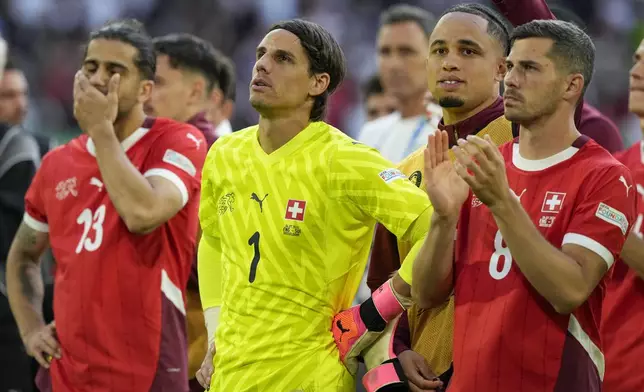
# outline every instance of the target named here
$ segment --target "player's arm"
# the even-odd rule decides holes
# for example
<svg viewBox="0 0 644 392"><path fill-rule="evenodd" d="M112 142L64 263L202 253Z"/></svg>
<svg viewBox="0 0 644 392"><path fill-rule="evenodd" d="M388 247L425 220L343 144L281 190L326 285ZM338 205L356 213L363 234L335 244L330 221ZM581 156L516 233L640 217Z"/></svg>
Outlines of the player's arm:
<svg viewBox="0 0 644 392"><path fill-rule="evenodd" d="M222 303L222 279L223 277L221 243L219 238L214 236L202 235L199 243L198 254L198 268L199 288L202 305L204 310L204 314L208 336L209 345L213 343L215 339L215 334L219 321L219 316Z"/></svg>
<svg viewBox="0 0 644 392"><path fill-rule="evenodd" d="M40 257L48 245L48 232L43 230L36 230L23 221L18 230L10 248L7 260L7 287L9 302L21 335L23 339L32 332L44 326L45 322L43 317L42 310L44 291L40 265Z"/></svg>
<svg viewBox="0 0 644 392"><path fill-rule="evenodd" d="M399 238L415 244L405 259L418 257L425 236L427 232L432 209L425 193L409 180L400 170L394 169L392 164L374 150L363 145L350 146L340 146L332 161L331 168L331 197L346 206L347 213L353 213L356 219L370 225L374 219L382 224ZM411 289L409 284L396 274L372 293L371 297L360 305L338 313L332 323L332 332L342 360L352 374L357 370L357 357L365 348L370 346L384 330L386 325L411 305ZM353 337L348 339L342 336L348 330Z"/></svg>
<svg viewBox="0 0 644 392"><path fill-rule="evenodd" d="M22 220L15 235L8 254L6 271L8 296L10 305L18 326L23 342L27 336L45 326L42 310L44 291L40 263L40 257L48 246L49 238L49 229L42 196L43 182L47 177L45 173L48 161L46 157L42 165L31 181L23 200L24 212ZM30 353L38 359L38 353Z"/></svg>
<svg viewBox="0 0 644 392"><path fill-rule="evenodd" d="M631 268L637 273L640 278L644 279L644 241L632 230L625 243L620 256L626 263Z"/></svg>
<svg viewBox="0 0 644 392"><path fill-rule="evenodd" d="M111 200L119 214L131 232L139 234L149 233L170 219L186 205L192 187L186 184L185 173L199 182L197 175L205 157L205 146L198 147L187 138L182 130L178 129L174 135L175 143L169 140L163 141L163 145L155 145L153 155L160 155L148 170L143 174L131 163L116 137L113 129L100 132L92 132L98 165L105 185ZM170 159L175 159L175 164L168 164L167 151L172 151ZM103 127L112 127L112 124L104 124ZM154 167L155 163L159 163L159 167ZM177 168L184 170L178 172Z"/></svg>
<svg viewBox="0 0 644 392"><path fill-rule="evenodd" d="M454 239L458 217L450 218L440 217L436 214L431 217L431 227L422 246L419 256L412 265L413 281L417 282L412 285L412 296L419 307L424 308L430 308L445 303L453 289L453 269Z"/></svg>
<svg viewBox="0 0 644 392"><path fill-rule="evenodd" d="M606 173L599 180L589 179L584 185L584 196L572 215L572 221L564 236L561 249L557 249L545 239L534 225L516 197L507 197L507 202L491 209L500 230L514 260L521 271L535 289L546 298L558 313L565 314L572 312L588 298L621 251L634 215L635 202L633 192L629 196L618 179L622 176L632 185L630 174L623 168L615 168Z"/></svg>
<svg viewBox="0 0 644 392"><path fill-rule="evenodd" d="M509 196L507 204L494 209L493 214L503 238L509 249L513 259L523 274L531 284L554 308L558 313L565 314L570 313L586 300L607 270L609 266L602 256L591 249L572 243L563 245L561 250L556 248L541 235L518 200Z"/></svg>
<svg viewBox="0 0 644 392"><path fill-rule="evenodd" d="M521 204L520 200L509 187L504 158L489 137L482 139L471 135L466 141L459 142L460 148L454 150L459 164L457 170L459 175L470 187L474 193L490 210L512 258L528 281L553 307L557 312L564 314L570 313L586 300L622 249L634 214L635 205L634 192L628 192L622 181L632 184L630 173L623 165L616 165L596 170L587 176L580 185L578 201L570 201L576 205L562 241L562 248L558 249L542 236Z"/></svg>
<svg viewBox="0 0 644 392"><path fill-rule="evenodd" d="M529 22L533 20L550 19L557 19L548 7L545 0L493 0L493 2L499 10L510 22L514 26L518 26Z"/></svg>

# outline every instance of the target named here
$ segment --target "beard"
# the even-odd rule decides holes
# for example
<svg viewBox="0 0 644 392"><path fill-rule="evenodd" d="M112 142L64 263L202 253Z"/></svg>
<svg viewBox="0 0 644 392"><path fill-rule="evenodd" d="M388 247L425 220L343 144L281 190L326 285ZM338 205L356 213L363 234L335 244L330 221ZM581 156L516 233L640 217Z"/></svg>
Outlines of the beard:
<svg viewBox="0 0 644 392"><path fill-rule="evenodd" d="M526 126L538 122L540 119L551 116L557 109L560 101L544 97L543 99L534 101L543 102L543 104L538 106L534 105L527 105L524 101L522 109L506 109L505 116L509 121Z"/></svg>
<svg viewBox="0 0 644 392"><path fill-rule="evenodd" d="M446 96L448 97L443 97L439 98L438 102L439 106L443 107L444 108L456 108L464 106L465 102L461 99L456 97L452 97Z"/></svg>

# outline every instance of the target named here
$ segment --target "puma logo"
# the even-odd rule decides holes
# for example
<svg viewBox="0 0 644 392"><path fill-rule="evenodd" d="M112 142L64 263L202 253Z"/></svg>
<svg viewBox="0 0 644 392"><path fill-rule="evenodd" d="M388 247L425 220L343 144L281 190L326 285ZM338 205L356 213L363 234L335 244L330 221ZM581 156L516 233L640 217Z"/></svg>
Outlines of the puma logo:
<svg viewBox="0 0 644 392"><path fill-rule="evenodd" d="M624 176L620 176L619 181L623 183L626 188L627 198L629 193L630 188L632 188L632 185L628 185Z"/></svg>
<svg viewBox="0 0 644 392"><path fill-rule="evenodd" d="M517 193L513 191L514 194L516 198L520 201L522 196L523 196L523 195L527 190L528 189L524 189L521 193L522 194L517 194Z"/></svg>
<svg viewBox="0 0 644 392"><path fill-rule="evenodd" d="M337 328L340 330L341 334L339 340L340 341L342 340L342 336L347 332L350 332L350 329L344 329L344 328L342 324L341 320L337 320L336 323Z"/></svg>
<svg viewBox="0 0 644 392"><path fill-rule="evenodd" d="M186 136L190 139L196 144L196 147L198 150L202 141L198 139L191 133L187 133Z"/></svg>
<svg viewBox="0 0 644 392"><path fill-rule="evenodd" d="M262 200L257 195L257 194L253 192L251 195L251 200L253 200L259 203L260 208L260 212L263 213L263 202L266 198L268 195L267 193Z"/></svg>
<svg viewBox="0 0 644 392"><path fill-rule="evenodd" d="M99 190L99 192L102 191L103 187L103 183L98 179L96 177L92 177L90 180L90 185L92 185L96 186Z"/></svg>

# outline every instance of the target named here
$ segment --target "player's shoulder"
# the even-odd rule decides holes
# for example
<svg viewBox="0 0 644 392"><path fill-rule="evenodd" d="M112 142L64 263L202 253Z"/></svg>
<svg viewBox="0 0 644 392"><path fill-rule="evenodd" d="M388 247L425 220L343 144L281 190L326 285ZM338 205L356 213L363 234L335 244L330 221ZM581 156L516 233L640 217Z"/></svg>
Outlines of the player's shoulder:
<svg viewBox="0 0 644 392"><path fill-rule="evenodd" d="M424 167L424 153L425 147L423 146L410 154L405 158L398 165L398 169L400 170L408 176L410 176L419 171L422 174Z"/></svg>
<svg viewBox="0 0 644 392"><path fill-rule="evenodd" d="M246 147L256 139L259 126L257 124L235 132L219 137L212 145L208 151L206 158L206 162L205 166L211 166L209 162L213 162L218 157L224 157L220 154L237 154L240 148Z"/></svg>
<svg viewBox="0 0 644 392"><path fill-rule="evenodd" d="M64 158L69 158L74 159L82 155L89 154L88 147L89 138L86 134L82 134L63 144L59 145L49 150L43 157L41 161L41 167L52 164Z"/></svg>
<svg viewBox="0 0 644 392"><path fill-rule="evenodd" d="M193 135L189 139L205 140L205 137L201 131L193 125L168 118L160 117L154 118L147 118L142 125L140 129L149 130L150 133L160 136L171 138L179 137L175 141L181 140L181 133Z"/></svg>
<svg viewBox="0 0 644 392"><path fill-rule="evenodd" d="M259 125L255 124L232 133L224 135L218 138L213 145L214 146L220 147L226 145L237 145L245 143L252 142L257 136Z"/></svg>
<svg viewBox="0 0 644 392"><path fill-rule="evenodd" d="M344 155L351 154L359 154L357 155L367 154L371 155L374 154L381 156L377 149L376 149L364 141L360 140L355 140L340 130L326 123L321 123L320 126L324 128L319 134L324 144L332 148L335 153Z"/></svg>
<svg viewBox="0 0 644 392"><path fill-rule="evenodd" d="M636 164L639 164L640 162L644 162L643 146L642 142L638 141L627 149L614 153L614 157L621 162L627 166L631 167Z"/></svg>
<svg viewBox="0 0 644 392"><path fill-rule="evenodd" d="M620 178L623 174L630 178L630 170L614 156L604 148L596 142L588 137L583 136L580 138L583 144L579 149L578 165L583 168L586 178L593 177L605 177L607 180L612 177Z"/></svg>

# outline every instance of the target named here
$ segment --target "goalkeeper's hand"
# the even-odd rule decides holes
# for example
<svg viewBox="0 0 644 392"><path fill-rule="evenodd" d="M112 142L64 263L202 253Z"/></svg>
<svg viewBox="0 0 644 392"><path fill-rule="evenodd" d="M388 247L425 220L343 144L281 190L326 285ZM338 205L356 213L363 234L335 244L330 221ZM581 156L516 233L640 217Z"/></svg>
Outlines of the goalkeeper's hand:
<svg viewBox="0 0 644 392"><path fill-rule="evenodd" d="M202 363L200 369L196 373L196 378L200 385L207 390L209 390L211 382L212 375L214 374L214 366L213 361L216 350L214 340L210 345L208 349L205 357Z"/></svg>
<svg viewBox="0 0 644 392"><path fill-rule="evenodd" d="M334 317L331 328L336 345L340 353L340 359L352 375L356 374L358 367L358 358L364 349L370 346L383 332L390 321L394 319L405 310L393 289L391 279L377 289L370 298L360 305L340 312Z"/></svg>

